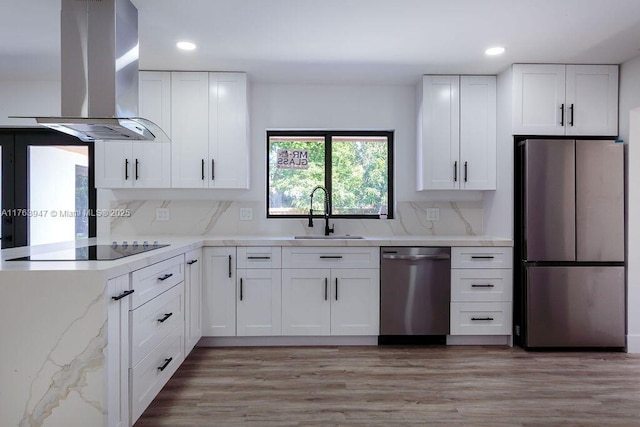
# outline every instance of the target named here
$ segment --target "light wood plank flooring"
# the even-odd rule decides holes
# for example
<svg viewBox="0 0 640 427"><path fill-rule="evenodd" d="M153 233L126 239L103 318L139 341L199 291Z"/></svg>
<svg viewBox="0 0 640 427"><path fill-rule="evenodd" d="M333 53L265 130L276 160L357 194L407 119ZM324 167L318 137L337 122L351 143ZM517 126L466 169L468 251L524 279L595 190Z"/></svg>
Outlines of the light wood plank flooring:
<svg viewBox="0 0 640 427"><path fill-rule="evenodd" d="M501 347L268 347L264 348L196 348L138 421L135 426L301 426L334 425L385 426L412 425L526 425L597 425L640 426L640 356L622 353L574 352L525 352L521 349Z"/></svg>

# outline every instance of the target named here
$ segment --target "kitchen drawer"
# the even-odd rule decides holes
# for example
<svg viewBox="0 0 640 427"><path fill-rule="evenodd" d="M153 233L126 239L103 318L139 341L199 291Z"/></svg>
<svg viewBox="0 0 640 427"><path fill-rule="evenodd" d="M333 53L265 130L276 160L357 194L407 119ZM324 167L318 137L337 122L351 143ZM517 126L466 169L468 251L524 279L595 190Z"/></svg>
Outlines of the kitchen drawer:
<svg viewBox="0 0 640 427"><path fill-rule="evenodd" d="M281 268L281 247L237 247L237 268L242 269L263 268L261 269Z"/></svg>
<svg viewBox="0 0 640 427"><path fill-rule="evenodd" d="M452 263L451 268L471 268L475 269L482 268L512 268L512 247L451 247Z"/></svg>
<svg viewBox="0 0 640 427"><path fill-rule="evenodd" d="M131 321L131 365L134 366L141 360L167 336L176 327L184 321L184 282L182 282L172 288L134 310L130 311Z"/></svg>
<svg viewBox="0 0 640 427"><path fill-rule="evenodd" d="M135 291L132 295L130 309L134 309L174 286L184 280L184 255L180 255L132 272L132 286Z"/></svg>
<svg viewBox="0 0 640 427"><path fill-rule="evenodd" d="M184 329L183 324L180 324L155 348L137 365L130 369L131 409L132 416L131 425L135 422L149 405L184 360Z"/></svg>
<svg viewBox="0 0 640 427"><path fill-rule="evenodd" d="M512 300L512 269L451 269L451 301L458 302L470 301L468 302L480 301L507 302Z"/></svg>
<svg viewBox="0 0 640 427"><path fill-rule="evenodd" d="M282 250L282 268L379 268L379 247L359 247L355 248L341 247L284 247Z"/></svg>
<svg viewBox="0 0 640 427"><path fill-rule="evenodd" d="M451 302L450 335L510 335L512 329L511 306L511 302Z"/></svg>

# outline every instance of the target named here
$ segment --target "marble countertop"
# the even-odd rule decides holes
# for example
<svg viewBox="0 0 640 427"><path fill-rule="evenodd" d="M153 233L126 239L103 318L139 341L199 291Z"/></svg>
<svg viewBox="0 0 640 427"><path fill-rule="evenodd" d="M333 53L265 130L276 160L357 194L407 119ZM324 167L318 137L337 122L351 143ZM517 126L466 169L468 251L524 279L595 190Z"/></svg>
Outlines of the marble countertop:
<svg viewBox="0 0 640 427"><path fill-rule="evenodd" d="M88 239L80 243L69 242L1 250L0 271L103 271L107 278L113 277L130 272L197 248L211 246L317 246L328 247L332 246L349 247L376 246L465 246L469 247L496 246L513 246L513 240L486 236L400 236L366 237L362 239L296 239L292 236L194 236L190 237L162 236L138 236L137 241L156 241L170 245L147 252L110 261L6 261L9 259L62 250L92 244L111 244L97 239ZM135 239L127 239L131 242Z"/></svg>

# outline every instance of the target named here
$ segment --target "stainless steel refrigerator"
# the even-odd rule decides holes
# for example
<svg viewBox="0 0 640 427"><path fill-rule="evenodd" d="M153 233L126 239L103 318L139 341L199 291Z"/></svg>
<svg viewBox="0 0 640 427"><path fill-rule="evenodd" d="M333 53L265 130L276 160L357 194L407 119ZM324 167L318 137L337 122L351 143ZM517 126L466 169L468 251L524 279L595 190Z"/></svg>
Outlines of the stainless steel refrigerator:
<svg viewBox="0 0 640 427"><path fill-rule="evenodd" d="M623 145L604 140L530 139L519 142L516 151L516 231L516 251L520 264L515 286L516 305L514 312L516 342L527 348L551 348L578 347L621 348L625 346L624 189L624 158Z"/></svg>

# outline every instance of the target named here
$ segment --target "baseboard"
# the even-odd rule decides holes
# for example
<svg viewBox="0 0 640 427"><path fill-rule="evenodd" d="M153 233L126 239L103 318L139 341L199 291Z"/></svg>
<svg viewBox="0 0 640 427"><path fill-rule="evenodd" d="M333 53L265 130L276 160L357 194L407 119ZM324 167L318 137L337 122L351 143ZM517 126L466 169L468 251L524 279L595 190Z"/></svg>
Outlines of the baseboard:
<svg viewBox="0 0 640 427"><path fill-rule="evenodd" d="M507 335L485 335L479 336L471 335L453 336L449 335L447 338L447 345L492 345L513 346L511 336Z"/></svg>
<svg viewBox="0 0 640 427"><path fill-rule="evenodd" d="M274 336L270 337L202 337L196 346L203 347L236 347L259 346L373 346L378 345L378 336L302 336L298 337L288 336Z"/></svg>

